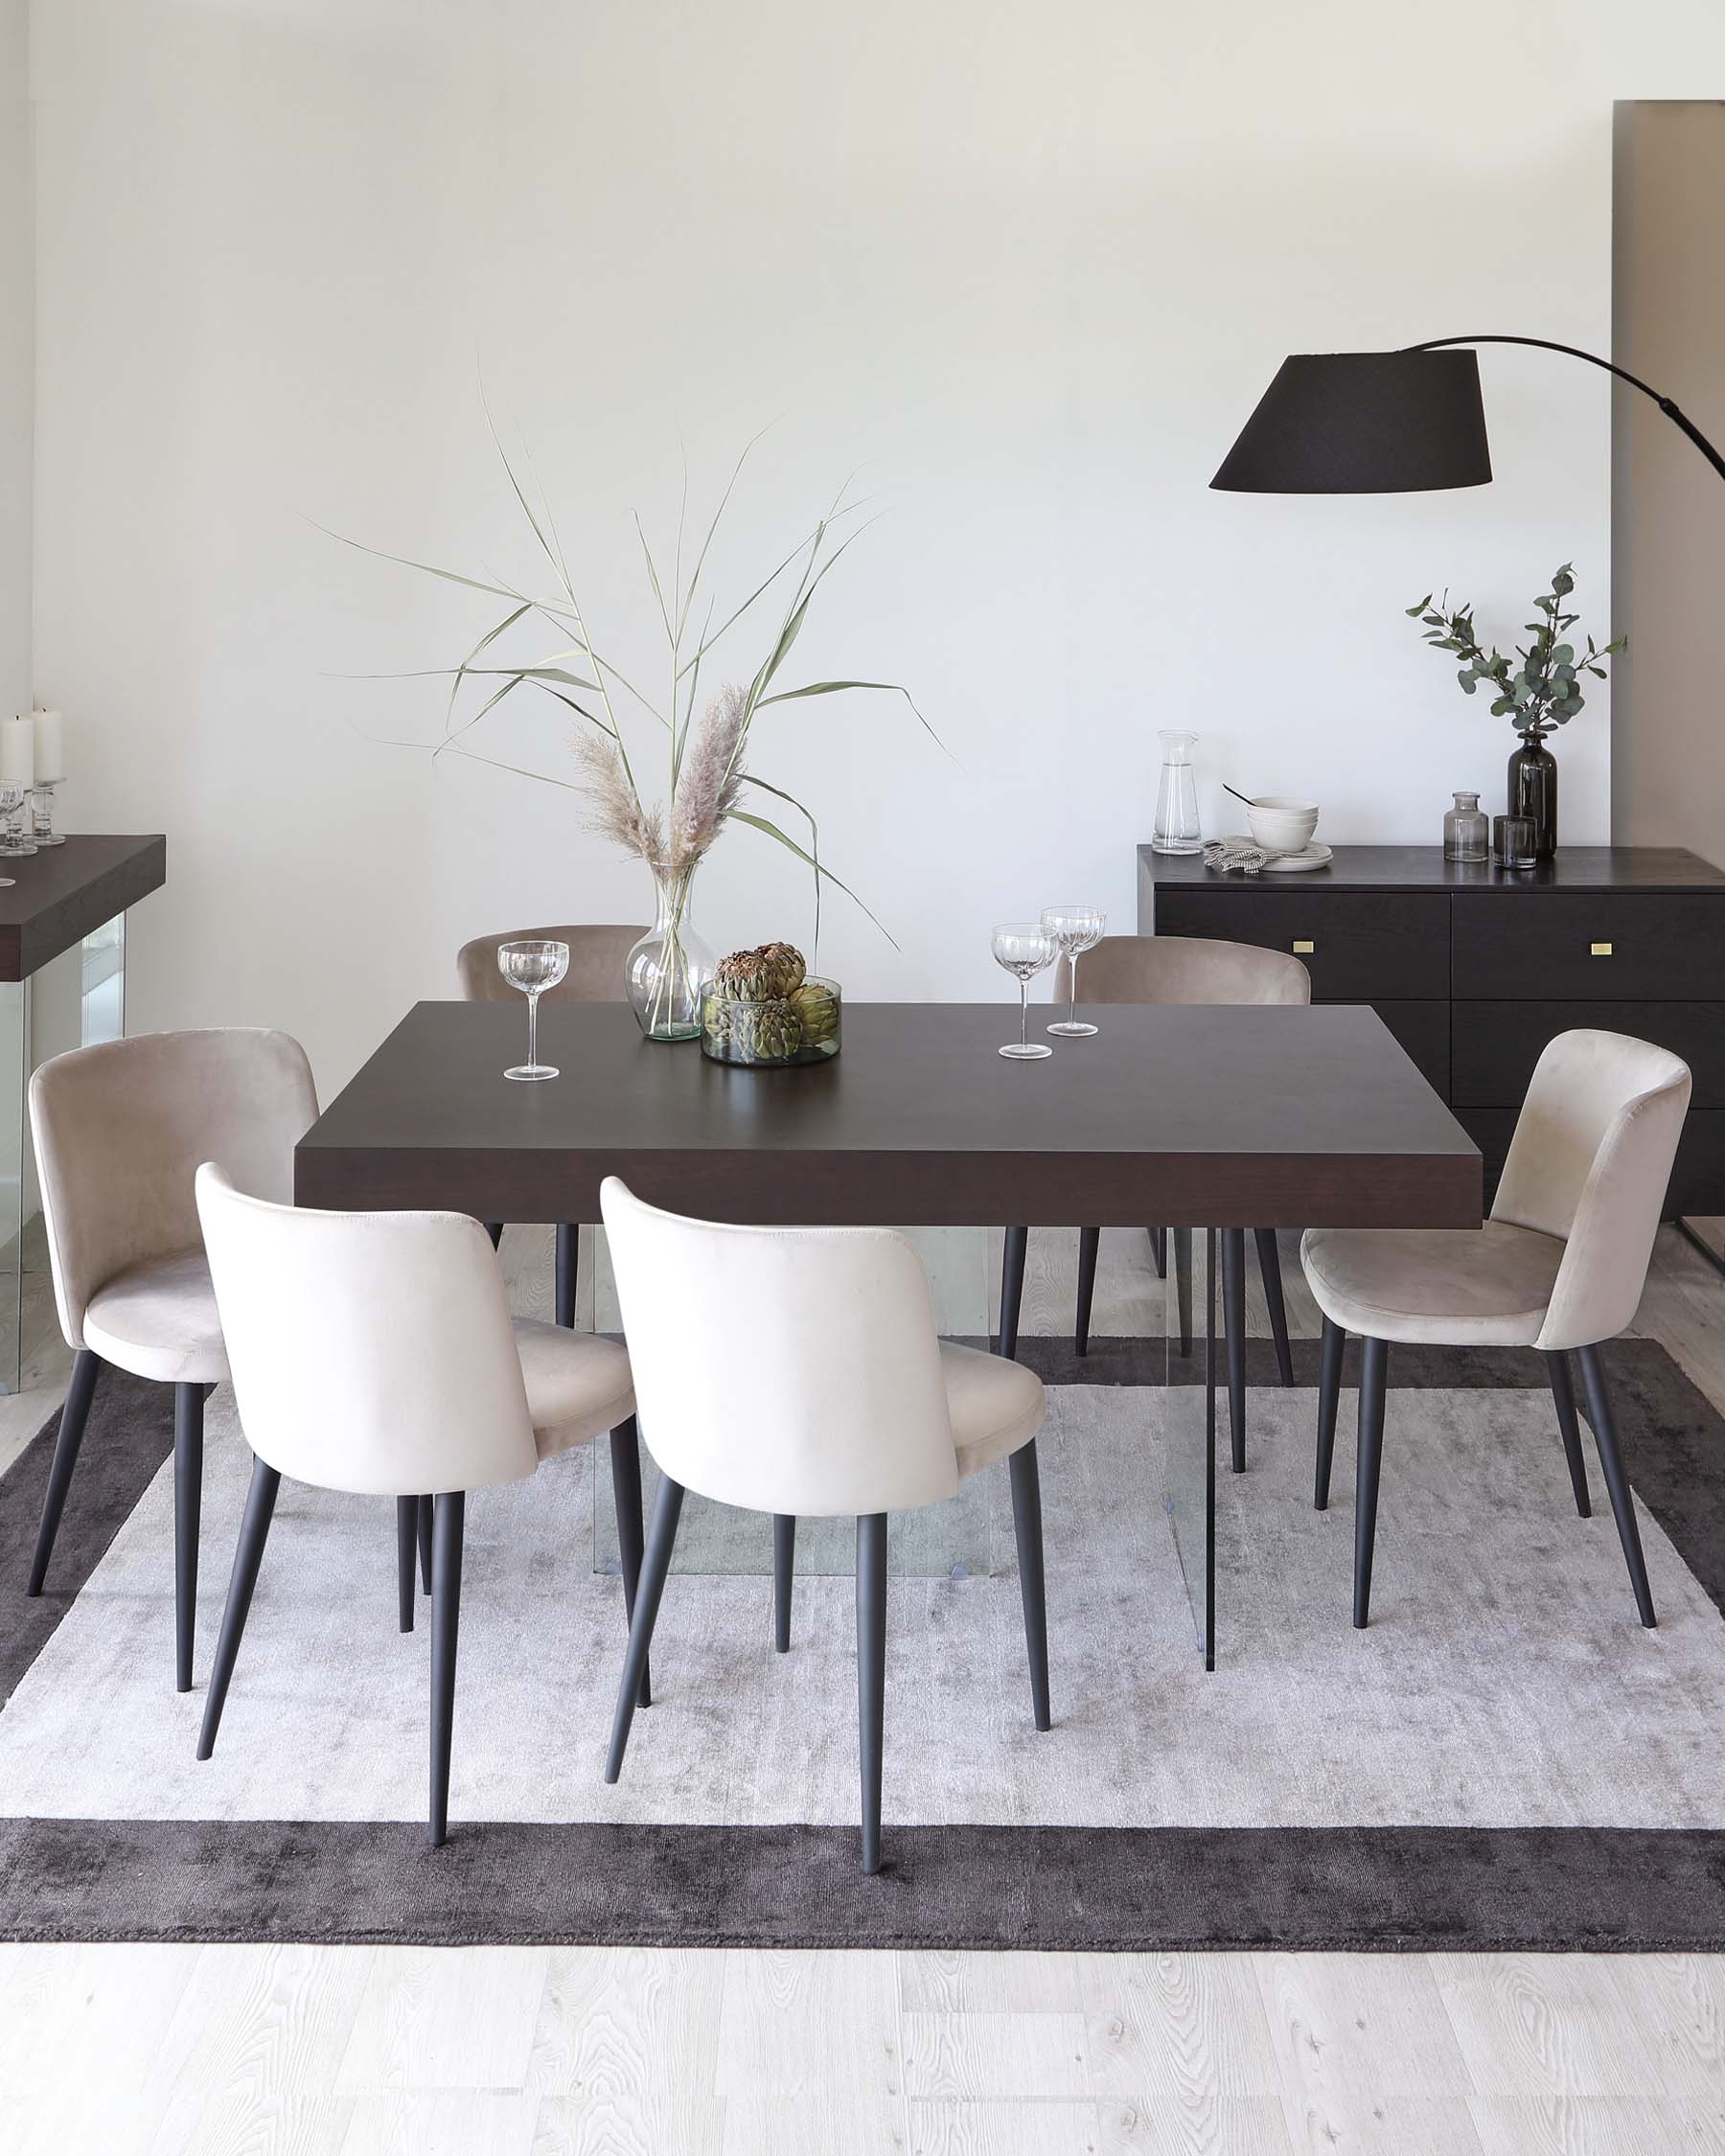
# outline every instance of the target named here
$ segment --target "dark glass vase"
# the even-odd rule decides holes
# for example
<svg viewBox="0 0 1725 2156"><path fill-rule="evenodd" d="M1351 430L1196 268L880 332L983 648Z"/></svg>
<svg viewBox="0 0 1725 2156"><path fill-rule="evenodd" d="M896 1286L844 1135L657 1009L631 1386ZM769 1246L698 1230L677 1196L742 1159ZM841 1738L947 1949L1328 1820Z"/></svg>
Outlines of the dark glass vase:
<svg viewBox="0 0 1725 2156"><path fill-rule="evenodd" d="M1557 799L1558 778L1556 759L1545 745L1543 734L1536 729L1523 735L1521 745L1509 757L1507 770L1507 814L1529 817L1534 826L1534 854L1541 862L1553 858L1557 847Z"/></svg>

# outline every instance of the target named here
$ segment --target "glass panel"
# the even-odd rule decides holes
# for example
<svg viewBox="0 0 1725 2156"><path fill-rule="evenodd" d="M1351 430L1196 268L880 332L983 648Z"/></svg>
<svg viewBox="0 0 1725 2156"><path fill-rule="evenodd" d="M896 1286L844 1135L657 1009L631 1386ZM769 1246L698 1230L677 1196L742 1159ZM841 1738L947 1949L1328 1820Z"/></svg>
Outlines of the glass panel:
<svg viewBox="0 0 1725 2156"><path fill-rule="evenodd" d="M23 1241L30 1166L25 1139L25 1092L30 998L28 982L0 982L0 1391L12 1393L21 1389Z"/></svg>
<svg viewBox="0 0 1725 2156"><path fill-rule="evenodd" d="M1216 1407L1217 1230L1169 1227L1165 1300L1166 1352L1164 1503L1201 1653L1207 1668L1214 1668L1214 1548Z"/></svg>
<svg viewBox="0 0 1725 2156"><path fill-rule="evenodd" d="M126 915L119 914L85 937L80 954L81 1022L81 1045L121 1039L125 1031Z"/></svg>
<svg viewBox="0 0 1725 2156"><path fill-rule="evenodd" d="M891 1517L888 1541L889 1571L895 1575L925 1577L986 1576L994 1568L988 1476L974 1476L945 1503ZM989 1334L988 1231L980 1228L913 1228L903 1230L924 1257L939 1331L946 1337L986 1340ZM770 1575L773 1565L770 1518L720 1504L691 1493L682 1511L672 1570L693 1573ZM855 1521L845 1518L798 1521L795 1569L798 1574L851 1574L855 1560ZM616 1526L611 1496L609 1446L602 1441L589 1448L594 1457L595 1571L619 1571ZM620 1315L603 1229L593 1234L594 1323L601 1332L620 1332ZM658 1478L648 1448L643 1444L643 1491L646 1517L650 1520Z"/></svg>

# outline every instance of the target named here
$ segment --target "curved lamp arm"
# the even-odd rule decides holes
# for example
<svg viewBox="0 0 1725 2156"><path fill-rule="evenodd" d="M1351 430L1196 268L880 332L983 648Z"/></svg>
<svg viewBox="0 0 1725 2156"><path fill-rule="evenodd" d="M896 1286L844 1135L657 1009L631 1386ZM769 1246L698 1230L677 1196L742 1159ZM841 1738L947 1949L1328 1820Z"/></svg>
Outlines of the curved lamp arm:
<svg viewBox="0 0 1725 2156"><path fill-rule="evenodd" d="M1721 478L1725 480L1725 458L1672 400L1653 389L1651 385L1621 366L1583 350L1551 340L1526 336L1486 334L1446 337L1428 341L1403 349L1414 352L1484 344L1512 344L1552 351L1576 357L1608 373L1650 398L1704 455Z"/></svg>

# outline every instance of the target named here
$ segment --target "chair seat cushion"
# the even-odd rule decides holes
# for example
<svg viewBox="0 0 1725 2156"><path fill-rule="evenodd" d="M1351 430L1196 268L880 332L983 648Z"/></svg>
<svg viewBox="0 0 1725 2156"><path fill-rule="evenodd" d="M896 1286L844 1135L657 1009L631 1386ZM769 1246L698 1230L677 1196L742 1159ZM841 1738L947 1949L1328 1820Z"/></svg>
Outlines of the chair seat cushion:
<svg viewBox="0 0 1725 2156"><path fill-rule="evenodd" d="M536 1320L516 1319L515 1330L537 1451L541 1460L585 1442L623 1422L635 1410L632 1378L626 1348L606 1339Z"/></svg>
<svg viewBox="0 0 1725 2156"><path fill-rule="evenodd" d="M145 1379L168 1383L220 1383L228 1380L228 1365L208 1262L201 1246L132 1267L104 1284L86 1304L82 1327L84 1344L107 1363Z"/></svg>
<svg viewBox="0 0 1725 2156"><path fill-rule="evenodd" d="M1314 1297L1323 1314L1346 1330L1386 1341L1418 1343L1532 1345L1540 1334L1565 1244L1558 1238L1493 1219L1478 1230L1308 1228L1301 1242L1301 1261Z"/></svg>
<svg viewBox="0 0 1725 2156"><path fill-rule="evenodd" d="M960 1479L1012 1454L1035 1436L1045 1417L1045 1388L1035 1373L1003 1357L944 1341L940 1342L941 1370L947 1392Z"/></svg>

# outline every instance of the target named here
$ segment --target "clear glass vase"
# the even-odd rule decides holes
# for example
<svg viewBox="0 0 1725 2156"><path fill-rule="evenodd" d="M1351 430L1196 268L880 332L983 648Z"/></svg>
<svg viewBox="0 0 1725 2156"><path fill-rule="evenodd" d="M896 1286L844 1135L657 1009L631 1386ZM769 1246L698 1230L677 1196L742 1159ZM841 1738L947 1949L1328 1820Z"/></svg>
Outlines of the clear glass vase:
<svg viewBox="0 0 1725 2156"><path fill-rule="evenodd" d="M1489 829L1487 815L1479 808L1479 792L1457 791L1454 794L1454 805L1443 816L1443 850L1446 860L1471 863L1484 862L1489 859Z"/></svg>
<svg viewBox="0 0 1725 2156"><path fill-rule="evenodd" d="M1198 738L1195 732L1164 729L1158 734L1163 751L1152 843L1154 852L1172 855L1194 855L1203 849L1191 751Z"/></svg>
<svg viewBox="0 0 1725 2156"><path fill-rule="evenodd" d="M656 906L655 925L632 949L627 963L627 994L637 1021L648 1040L670 1042L698 1040L702 1029L702 989L715 968L712 953L694 932L690 917L693 869L677 870L664 863L650 863L655 877Z"/></svg>

